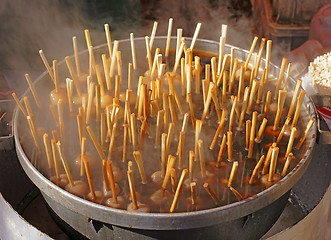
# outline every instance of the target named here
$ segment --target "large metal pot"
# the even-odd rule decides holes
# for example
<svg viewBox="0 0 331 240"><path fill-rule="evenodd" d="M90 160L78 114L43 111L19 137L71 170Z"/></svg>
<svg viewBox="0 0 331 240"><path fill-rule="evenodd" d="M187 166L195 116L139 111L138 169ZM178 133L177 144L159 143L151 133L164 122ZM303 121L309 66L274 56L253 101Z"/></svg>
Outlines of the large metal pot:
<svg viewBox="0 0 331 240"><path fill-rule="evenodd" d="M180 213L161 213L135 214L122 210L113 209L105 206L93 203L70 194L52 183L34 167L30 160L30 156L27 150L23 148L21 140L29 127L20 111L16 109L14 120L14 134L17 152L21 165L29 177L41 191L48 204L57 215L83 235L89 238L98 239L107 237L117 239L169 238L210 239L216 238L233 239L256 239L262 236L277 220L285 206L290 189L302 176L309 164L316 139L316 124L312 127L303 146L304 152L296 167L276 184L258 194L244 200L223 206L201 211ZM312 118L316 119L315 107L309 97L305 97L301 112L304 126ZM198 40L194 49L217 54L219 45L216 41ZM131 60L130 40L121 40L118 47L122 52L123 63ZM46 71L35 82L37 89L50 88L52 84ZM143 37L135 40L137 55L145 54L145 42ZM235 47L236 58L245 60L249 52ZM154 42L154 47L164 48L166 37L157 37ZM275 76L279 75L279 68L271 63L269 74ZM101 51L105 52L106 45L102 45L95 48L95 56ZM62 61L59 65L60 73L67 73L65 65ZM295 85L294 79L290 79L288 89L293 92ZM177 39L173 38L170 45L174 48ZM227 45L226 50L229 54L231 46ZM31 92L27 91L25 95L31 97ZM87 55L87 50L80 55ZM264 59L260 65L264 67ZM132 78L138 79L138 75ZM138 61L139 65L144 64Z"/></svg>

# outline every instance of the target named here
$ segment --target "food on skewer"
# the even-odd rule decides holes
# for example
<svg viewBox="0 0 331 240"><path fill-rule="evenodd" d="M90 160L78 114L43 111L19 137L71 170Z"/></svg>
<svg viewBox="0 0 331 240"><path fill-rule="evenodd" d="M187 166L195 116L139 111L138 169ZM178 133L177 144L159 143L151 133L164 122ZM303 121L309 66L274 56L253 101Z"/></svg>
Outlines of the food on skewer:
<svg viewBox="0 0 331 240"><path fill-rule="evenodd" d="M225 31L221 38L219 58L194 50L195 42L202 24L198 24L191 43L187 45L183 38L179 36L174 60L167 41L168 50L153 47L156 25L153 29L152 36L145 38L146 51L141 62L131 33L131 62L123 63L118 41L111 43L109 26L105 25L108 53L101 53L101 57L96 55L91 44L88 31L85 31L89 54L89 76L85 77L74 42L76 71L69 57L64 58L69 71L68 77L60 74L57 60L53 60L53 69L47 67L48 63L43 54L41 54L55 88L50 94L51 109L45 108L50 104L40 104L40 108L31 107L27 97L25 109L14 94L14 97L23 114L28 118L34 143L44 154L50 181L70 192L85 199L114 208L123 209L133 212L170 212L195 211L241 200L251 194L255 194L275 183L290 171L302 150L302 146L313 123L309 122L304 133L300 113L305 91L298 92L302 82L298 82L290 107L286 105L288 94L286 88L280 89L286 63L284 59L279 77L268 73L271 42L267 41L267 62L262 74L259 67L266 39L262 39L258 53L254 52L258 37L254 38L248 58L241 60L235 58L234 49L228 54L224 54ZM53 116L52 127L41 133L37 132L40 123L34 118L47 110ZM250 177L242 175L241 185L236 171L250 172ZM241 166L242 156L255 164ZM270 80L278 77L276 92ZM124 73L123 65L129 66L127 82ZM35 92L32 88L34 100L33 106L39 105ZM50 142L47 132L56 128ZM276 164L286 159L284 169ZM45 150L39 142L43 134ZM168 33L170 37L172 21L169 21ZM62 87L65 80L68 86L66 92ZM123 179L122 171L127 171L127 179ZM254 63L250 64L251 55L256 57ZM245 188L251 189L252 193L247 194ZM289 136L287 146L283 141ZM178 170L183 170L179 180ZM224 201L224 191L229 199ZM62 161L63 169L57 162ZM84 165L86 177L82 171ZM94 188L104 190L96 192ZM273 99L274 93L279 98ZM133 158L137 164L132 164Z"/></svg>

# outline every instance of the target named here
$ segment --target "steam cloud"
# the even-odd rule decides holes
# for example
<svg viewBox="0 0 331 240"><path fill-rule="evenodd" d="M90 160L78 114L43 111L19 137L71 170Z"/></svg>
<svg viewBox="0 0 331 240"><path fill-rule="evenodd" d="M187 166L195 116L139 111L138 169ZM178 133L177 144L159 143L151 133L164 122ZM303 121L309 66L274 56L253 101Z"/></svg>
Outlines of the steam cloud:
<svg viewBox="0 0 331 240"><path fill-rule="evenodd" d="M45 70L38 53L40 49L44 51L49 61L54 59L61 60L67 55L72 55L72 36L77 35L80 50L86 48L84 33L83 29L90 29L93 46L106 42L102 25L109 22L113 39L119 39L128 38L130 32L134 32L135 36L142 36L149 35L154 21L159 21L157 35L166 35L169 17L175 18L172 35L176 35L176 28L184 28L183 36L192 36L197 22L202 22L202 28L198 37L218 41L221 31L221 24L228 24L227 43L248 49L253 37L251 31L250 21L244 16L238 19L234 19L226 4L212 0L206 1L197 0L169 1L164 0L156 1L147 0L105 1L88 1L46 0L42 1L34 0L27 1L21 0L2 0L0 4L0 69L9 69L27 71L34 70L41 71Z"/></svg>

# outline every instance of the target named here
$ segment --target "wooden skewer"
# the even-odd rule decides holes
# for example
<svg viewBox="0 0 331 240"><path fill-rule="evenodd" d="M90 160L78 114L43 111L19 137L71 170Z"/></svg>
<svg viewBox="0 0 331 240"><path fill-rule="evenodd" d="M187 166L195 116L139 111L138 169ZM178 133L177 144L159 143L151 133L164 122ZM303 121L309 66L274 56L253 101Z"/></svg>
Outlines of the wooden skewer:
<svg viewBox="0 0 331 240"><path fill-rule="evenodd" d="M290 118L291 118L294 110L294 106L298 96L302 81L301 79L298 79L296 85L295 90L294 90L290 106L290 108L289 108L287 117Z"/></svg>
<svg viewBox="0 0 331 240"><path fill-rule="evenodd" d="M220 206L221 205L221 201L217 194L215 192L210 186L208 183L204 183L203 186L208 193L211 197L217 206Z"/></svg>
<svg viewBox="0 0 331 240"><path fill-rule="evenodd" d="M95 86L96 85L92 82L89 83L88 96L87 110L86 115L86 123L89 123L92 109L93 103L93 95Z"/></svg>
<svg viewBox="0 0 331 240"><path fill-rule="evenodd" d="M22 112L25 117L29 116L28 115L26 111L20 101L15 93L12 93L12 97L13 97L16 103Z"/></svg>
<svg viewBox="0 0 331 240"><path fill-rule="evenodd" d="M200 57L196 56L195 56L194 60L195 66L195 93L200 93L200 78L201 72Z"/></svg>
<svg viewBox="0 0 331 240"><path fill-rule="evenodd" d="M129 136L128 138L129 132L129 126L130 125L126 124L124 126L124 131L123 146L123 150L122 161L125 162L127 158L127 150L128 140Z"/></svg>
<svg viewBox="0 0 331 240"><path fill-rule="evenodd" d="M128 63L128 78L127 82L128 80L128 85L127 90L130 90L132 92L131 86L132 84L132 67L133 67L132 63Z"/></svg>
<svg viewBox="0 0 331 240"><path fill-rule="evenodd" d="M194 177L194 167L195 155L193 151L189 151L189 181L192 182Z"/></svg>
<svg viewBox="0 0 331 240"><path fill-rule="evenodd" d="M239 120L240 114L240 113L239 109L237 105L238 105L238 101L237 99L237 103L234 110L237 117ZM232 94L230 98L231 98L231 102L233 105L235 98Z"/></svg>
<svg viewBox="0 0 331 240"><path fill-rule="evenodd" d="M190 47L191 50L193 51L198 35L201 27L201 23L199 23L201 22L197 23L196 27L192 40Z"/></svg>
<svg viewBox="0 0 331 240"><path fill-rule="evenodd" d="M278 155L279 151L279 148L278 147L274 147L272 150L271 162L270 165L268 179L269 182L272 182L273 180L274 175L277 162Z"/></svg>
<svg viewBox="0 0 331 240"><path fill-rule="evenodd" d="M52 151L51 149L49 137L47 133L46 132L43 136L43 140L45 148L47 160L48 162L49 170L51 170L53 164L52 163Z"/></svg>
<svg viewBox="0 0 331 240"><path fill-rule="evenodd" d="M166 157L169 154L171 146L171 144L173 137L175 129L175 125L174 123L170 123L169 125L167 137L166 142Z"/></svg>
<svg viewBox="0 0 331 240"><path fill-rule="evenodd" d="M133 207L133 209L138 209L136 194L134 180L133 174L132 170L128 170L127 173L129 186L131 199Z"/></svg>
<svg viewBox="0 0 331 240"><path fill-rule="evenodd" d="M116 53L117 67L117 74L119 77L121 83L122 80L122 58L121 51L117 51Z"/></svg>
<svg viewBox="0 0 331 240"><path fill-rule="evenodd" d="M167 135L166 133L162 133L161 138L161 175L164 179L166 173L167 163L166 164L167 159L166 150L166 143Z"/></svg>
<svg viewBox="0 0 331 240"><path fill-rule="evenodd" d="M162 126L162 124L164 117L164 112L166 111L162 110L159 110L157 116L156 130L155 139L155 146L159 146L160 142L160 138Z"/></svg>
<svg viewBox="0 0 331 240"><path fill-rule="evenodd" d="M287 74L284 82L284 86L283 89L286 90L287 90L288 81L290 76L291 66L292 68L292 63L290 62L288 63Z"/></svg>
<svg viewBox="0 0 331 240"><path fill-rule="evenodd" d="M196 182L192 182L190 183L191 195L191 203L192 205L196 205L197 203L197 189Z"/></svg>
<svg viewBox="0 0 331 240"><path fill-rule="evenodd" d="M183 163L183 154L185 139L185 132L180 132L180 134L178 146L177 150L178 158L178 168L181 169L182 169Z"/></svg>
<svg viewBox="0 0 331 240"><path fill-rule="evenodd" d="M283 79L286 65L287 65L287 58L283 57L281 65L280 72L278 78L275 92L274 99L277 99L278 93L278 92L280 89L281 83Z"/></svg>
<svg viewBox="0 0 331 240"><path fill-rule="evenodd" d="M287 93L286 91L282 90L279 91L278 104L277 111L274 123L273 129L274 131L277 130L278 126L279 126L279 122L282 114L283 108L285 101Z"/></svg>
<svg viewBox="0 0 331 240"><path fill-rule="evenodd" d="M151 53L150 38L147 36L145 36L146 49L147 53L147 57L149 69L150 74L151 73L152 67L152 60Z"/></svg>
<svg viewBox="0 0 331 240"><path fill-rule="evenodd" d="M173 168L172 168L168 171L170 171L171 184L172 188L172 193L175 194L177 186L176 179L176 170Z"/></svg>
<svg viewBox="0 0 331 240"><path fill-rule="evenodd" d="M260 159L256 165L255 166L252 174L249 181L249 184L252 184L254 181L258 173L258 172L262 165L263 161L265 157L265 155L262 155Z"/></svg>
<svg viewBox="0 0 331 240"><path fill-rule="evenodd" d="M258 40L258 38L259 37L255 36L252 42L250 50L248 55L244 66L244 70L247 71L247 68L252 54L255 48L256 44Z"/></svg>
<svg viewBox="0 0 331 240"><path fill-rule="evenodd" d="M145 117L144 119L141 115L140 119L141 117L142 121L140 132L140 142L139 140L140 146L140 152L143 152L144 150L145 135L147 128L147 122Z"/></svg>
<svg viewBox="0 0 331 240"><path fill-rule="evenodd" d="M226 135L224 134L222 139L221 146L219 151L218 158L216 163L216 167L219 167L220 165L220 163L224 155L226 147Z"/></svg>
<svg viewBox="0 0 331 240"><path fill-rule="evenodd" d="M190 112L191 122L192 120L192 125L193 129L195 129L196 117L195 119L194 113L194 109L192 100L191 93L188 93L187 96L187 101L189 105Z"/></svg>
<svg viewBox="0 0 331 240"><path fill-rule="evenodd" d="M154 21L153 27L150 38L150 50L152 50L153 46L153 44L157 28L158 24L158 22Z"/></svg>
<svg viewBox="0 0 331 240"><path fill-rule="evenodd" d="M94 187L92 179L92 177L89 165L88 158L87 160L86 156L82 156L83 161L82 163L84 164L85 168L86 175L88 183L92 197L92 200L95 200L96 198L95 190Z"/></svg>
<svg viewBox="0 0 331 240"><path fill-rule="evenodd" d="M281 175L283 177L285 176L288 170L290 163L293 158L293 154L292 152L290 153L289 154L286 159L286 161L283 168Z"/></svg>
<svg viewBox="0 0 331 240"><path fill-rule="evenodd" d="M169 181L170 175L171 173L170 169L173 168L176 158L174 156L170 155L169 154L168 161L168 162L165 175L162 185L162 189L165 190Z"/></svg>
<svg viewBox="0 0 331 240"><path fill-rule="evenodd" d="M112 164L113 163L109 160L106 161L107 170L109 177L110 182L110 186L112 193L112 197L115 203L117 203L117 195L115 181L113 170Z"/></svg>
<svg viewBox="0 0 331 240"><path fill-rule="evenodd" d="M110 142L108 150L107 160L111 160L112 153L116 139L115 139L118 126L118 122L116 122L113 124L113 128Z"/></svg>
<svg viewBox="0 0 331 240"><path fill-rule="evenodd" d="M250 94L249 101L247 109L247 113L250 114L251 114L252 110L253 102L254 102L254 98L256 94L256 91L258 87L258 83L256 79L254 79L252 83L252 88Z"/></svg>
<svg viewBox="0 0 331 240"><path fill-rule="evenodd" d="M39 50L39 53L46 68L49 74L49 75L54 83L55 83L54 76L54 74L47 60L43 51L44 50Z"/></svg>
<svg viewBox="0 0 331 240"><path fill-rule="evenodd" d="M202 115L201 120L203 121L207 116L209 109L210 104L212 99L212 92L211 94L213 87L214 89L214 83L212 82L210 82L207 96L206 103L204 106L203 114Z"/></svg>
<svg viewBox="0 0 331 240"><path fill-rule="evenodd" d="M138 151L134 151L133 154L134 158L136 162L137 163L141 178L142 182L142 184L146 184L147 182L147 180L144 168L143 163L140 152Z"/></svg>
<svg viewBox="0 0 331 240"><path fill-rule="evenodd" d="M230 75L229 84L228 93L231 94L234 82L235 76L236 70L237 72L238 59L235 59L234 62L233 67L233 71L229 73L232 75Z"/></svg>
<svg viewBox="0 0 331 240"><path fill-rule="evenodd" d="M227 84L228 76L227 71L224 71L223 75L223 79L222 94L222 106L225 106L226 104L226 96Z"/></svg>
<svg viewBox="0 0 331 240"><path fill-rule="evenodd" d="M58 157L56 147L56 141L53 139L51 139L52 154L53 156L54 166L57 179L60 179L60 172L58 162Z"/></svg>
<svg viewBox="0 0 331 240"><path fill-rule="evenodd" d="M268 119L264 118L260 126L259 130L257 134L257 138L256 136L255 141L259 143L260 141L261 143L261 139L265 128L267 123L267 120Z"/></svg>
<svg viewBox="0 0 331 240"><path fill-rule="evenodd" d="M59 85L58 67L58 65L57 60L53 60L53 64L54 78L55 92L58 93L60 88Z"/></svg>
<svg viewBox="0 0 331 240"><path fill-rule="evenodd" d="M248 150L249 150L249 143L251 128L251 120L246 120L246 145L245 149Z"/></svg>
<svg viewBox="0 0 331 240"><path fill-rule="evenodd" d="M131 47L132 57L133 69L136 70L137 66L136 59L135 46L134 39L134 35L135 34L131 33L130 34Z"/></svg>
<svg viewBox="0 0 331 240"><path fill-rule="evenodd" d="M219 49L218 67L218 69L217 74L220 75L221 71L221 64L224 58L225 46L226 39L227 35L227 26L226 24L222 24L222 28L221 33L219 45L220 46Z"/></svg>
<svg viewBox="0 0 331 240"><path fill-rule="evenodd" d="M239 118L238 129L241 129L242 127L242 126L244 119L247 107L249 92L250 88L248 87L245 88L243 103L242 102L242 106L240 116Z"/></svg>
<svg viewBox="0 0 331 240"><path fill-rule="evenodd" d="M181 70L180 68L181 72L181 95L184 96L185 96L186 88L187 83L186 82L185 64L185 60L186 59L182 58L180 60L181 66Z"/></svg>
<svg viewBox="0 0 331 240"><path fill-rule="evenodd" d="M238 101L241 102L242 102L242 95L244 94L242 94L244 86L244 68L242 65L240 68L240 75L239 79L238 92L237 97L238 95Z"/></svg>
<svg viewBox="0 0 331 240"><path fill-rule="evenodd" d="M263 169L262 168L262 173L263 175L267 173L271 158L271 156L273 148L275 148L277 146L276 143L273 143L269 148L266 156Z"/></svg>
<svg viewBox="0 0 331 240"><path fill-rule="evenodd" d="M89 46L88 48L89 58L89 62L88 60L89 66L89 76L93 77L92 76L94 75L95 71L95 59L93 50L93 46Z"/></svg>
<svg viewBox="0 0 331 240"><path fill-rule="evenodd" d="M166 46L165 55L166 59L169 55L170 45L171 35L173 22L173 18L169 18L168 28L167 37Z"/></svg>
<svg viewBox="0 0 331 240"><path fill-rule="evenodd" d="M296 149L300 149L300 148L302 145L304 141L305 140L308 133L314 122L314 120L315 119L311 118L307 125L305 130L302 136L299 141L295 147Z"/></svg>
<svg viewBox="0 0 331 240"><path fill-rule="evenodd" d="M175 99L174 95L168 95L169 106L171 115L172 122L175 124L177 124L178 120L178 116L175 105Z"/></svg>
<svg viewBox="0 0 331 240"><path fill-rule="evenodd" d="M300 111L305 95L305 90L301 90L300 93L297 103L296 110L294 115L292 124L292 128L296 126L299 116Z"/></svg>
<svg viewBox="0 0 331 240"><path fill-rule="evenodd" d="M100 116L100 140L102 148L105 148L106 146L106 128L105 113L101 113Z"/></svg>
<svg viewBox="0 0 331 240"><path fill-rule="evenodd" d="M262 56L263 51L266 39L264 38L261 39L260 47L258 53L257 61L254 74L254 77L256 77L258 73L260 63Z"/></svg>
<svg viewBox="0 0 331 240"><path fill-rule="evenodd" d="M80 157L81 155L81 160L80 164L81 163L80 175L82 178L84 171L84 161L83 156L86 156L86 137L82 137L80 143L81 141L81 150Z"/></svg>
<svg viewBox="0 0 331 240"><path fill-rule="evenodd" d="M58 142L56 142L57 152L61 160L65 170L70 186L72 187L74 186L74 182L70 171L69 166L67 162L62 153L61 148L61 144L58 140Z"/></svg>
<svg viewBox="0 0 331 240"><path fill-rule="evenodd" d="M236 189L231 186L229 188L231 192L235 195L238 201L240 201L244 198L243 197Z"/></svg>
<svg viewBox="0 0 331 240"><path fill-rule="evenodd" d="M177 35L176 50L176 54L175 56L177 57L180 51L179 50L182 43L182 32L183 30L179 28L178 30L177 28Z"/></svg>
<svg viewBox="0 0 331 240"><path fill-rule="evenodd" d="M65 136L64 124L63 109L63 103L62 99L60 99L57 104L58 110L59 122L60 134L62 142L64 142Z"/></svg>
<svg viewBox="0 0 331 240"><path fill-rule="evenodd" d="M215 85L216 83L216 70L217 72L216 65L216 57L212 57L211 60L211 72L212 80L214 83Z"/></svg>
<svg viewBox="0 0 331 240"><path fill-rule="evenodd" d="M72 86L73 82L70 78L66 78L66 82L67 94L68 98L69 110L71 114L73 111L73 90Z"/></svg>
<svg viewBox="0 0 331 240"><path fill-rule="evenodd" d="M36 90L34 85L31 80L31 79L28 74L25 74L25 77L26 79L32 94L37 106L39 107L37 108L41 108L41 105L39 96Z"/></svg>
<svg viewBox="0 0 331 240"><path fill-rule="evenodd" d="M228 182L227 186L230 187L231 187L236 173L238 166L238 161L234 161L232 165L231 171L230 174L228 181Z"/></svg>
<svg viewBox="0 0 331 240"><path fill-rule="evenodd" d="M265 67L262 73L261 78L261 79L259 84L257 96L256 103L259 104L261 103L263 91L266 80L266 71L267 71Z"/></svg>
<svg viewBox="0 0 331 240"><path fill-rule="evenodd" d="M200 163L201 173L201 175L204 179L206 177L206 173L205 158L204 149L203 140L199 139L198 144L199 153Z"/></svg>
<svg viewBox="0 0 331 240"><path fill-rule="evenodd" d="M187 128L190 115L189 113L185 113L184 115L183 122L182 126L181 131L185 133L187 132Z"/></svg>
<svg viewBox="0 0 331 240"><path fill-rule="evenodd" d="M181 57L185 43L183 40L178 51L177 53L176 51L176 55L174 67L172 72L175 73L177 70L179 63L181 59Z"/></svg>
<svg viewBox="0 0 331 240"><path fill-rule="evenodd" d="M271 50L272 40L267 40L266 55L265 67L266 71L265 76L266 74L266 80L268 80L269 72L269 66L271 54Z"/></svg>
<svg viewBox="0 0 331 240"><path fill-rule="evenodd" d="M66 55L65 60L66 64L68 68L72 79L76 89L78 96L81 96L82 95L80 87L78 78L76 73L72 65L72 63L68 55L67 57Z"/></svg>
<svg viewBox="0 0 331 240"><path fill-rule="evenodd" d="M226 110L225 107L222 111L222 114L220 123L215 133L212 141L209 147L211 149L213 149L215 146L217 142L217 140L219 136L224 129L226 121L227 108Z"/></svg>
<svg viewBox="0 0 331 240"><path fill-rule="evenodd" d="M221 79L226 68L230 61L231 57L227 54L226 54L223 60L222 67L221 71L217 80L217 86L219 86L221 82ZM230 88L229 89L230 91Z"/></svg>
<svg viewBox="0 0 331 240"><path fill-rule="evenodd" d="M282 138L286 129L286 128L288 125L291 119L289 118L287 118L277 138L276 143L278 145Z"/></svg>
<svg viewBox="0 0 331 240"><path fill-rule="evenodd" d="M184 181L187 173L188 171L187 169L183 169L180 179L178 183L178 184L175 194L172 204L170 208L170 212L173 212L176 206L180 192Z"/></svg>
<svg viewBox="0 0 331 240"><path fill-rule="evenodd" d="M95 87L96 103L96 108L95 106L96 112L95 110L96 116L96 120L99 121L100 121L101 111L101 91L100 86L98 83Z"/></svg>
<svg viewBox="0 0 331 240"><path fill-rule="evenodd" d="M198 152L198 142L200 138L200 135L202 127L203 122L201 120L197 119L196 121L195 134L195 151L196 161L198 160L197 157L199 153Z"/></svg>
<svg viewBox="0 0 331 240"><path fill-rule="evenodd" d="M214 104L217 115L219 121L221 122L222 118L221 115L221 111L217 96L216 89L217 88L212 88L211 93L211 94Z"/></svg>
<svg viewBox="0 0 331 240"><path fill-rule="evenodd" d="M52 130L52 136L55 141L55 142L59 141L59 139L58 134L56 130Z"/></svg>
<svg viewBox="0 0 331 240"><path fill-rule="evenodd" d="M115 91L114 96L115 94L114 99L116 99L116 101L119 101L120 90L120 86L121 78L119 75L116 75L115 78L115 88L114 93Z"/></svg>
<svg viewBox="0 0 331 240"><path fill-rule="evenodd" d="M237 97L234 97L234 102L233 102L230 114L229 125L229 131L233 132L231 131L233 131L233 127L235 119L235 111L237 104Z"/></svg>
<svg viewBox="0 0 331 240"><path fill-rule="evenodd" d="M294 144L295 135L297 130L296 127L293 127L291 130L291 132L287 148L285 156L285 158L287 158L289 154L292 150L293 142Z"/></svg>
<svg viewBox="0 0 331 240"><path fill-rule="evenodd" d="M253 113L252 119L252 123L250 135L249 148L248 154L248 158L252 158L254 145L255 132L256 128L257 117L257 113L255 110Z"/></svg>
<svg viewBox="0 0 331 240"><path fill-rule="evenodd" d="M112 57L112 46L110 33L109 26L108 24L104 24L105 33L107 42L108 49L110 60Z"/></svg>
<svg viewBox="0 0 331 240"><path fill-rule="evenodd" d="M228 131L227 134L227 138L228 154L228 160L231 161L233 160L233 155L232 157L233 149L233 144L232 135L233 135L231 131Z"/></svg>
<svg viewBox="0 0 331 240"><path fill-rule="evenodd" d="M271 95L271 91L268 91L266 97L264 109L264 115L266 116L268 114L270 107Z"/></svg>
<svg viewBox="0 0 331 240"><path fill-rule="evenodd" d="M87 130L96 149L101 159L106 159L106 157L103 151L101 146L97 140L97 139L95 135L90 126L86 126L86 130Z"/></svg>
<svg viewBox="0 0 331 240"><path fill-rule="evenodd" d="M116 53L118 50L119 42L116 40L114 40L113 45L113 49L111 61L110 70L110 77L111 79L114 75L115 67L116 57Z"/></svg>
<svg viewBox="0 0 331 240"><path fill-rule="evenodd" d="M136 122L135 115L133 112L130 116L131 133L132 139L133 149L135 150L137 146L136 128Z"/></svg>

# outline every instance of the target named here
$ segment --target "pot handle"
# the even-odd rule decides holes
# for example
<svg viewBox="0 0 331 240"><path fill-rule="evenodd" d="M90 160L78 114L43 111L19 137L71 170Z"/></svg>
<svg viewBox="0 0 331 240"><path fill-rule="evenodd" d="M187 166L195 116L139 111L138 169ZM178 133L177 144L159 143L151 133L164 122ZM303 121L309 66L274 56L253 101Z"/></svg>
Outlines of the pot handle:
<svg viewBox="0 0 331 240"><path fill-rule="evenodd" d="M331 144L331 130L325 130L329 128L328 127L326 123L317 110L317 138L316 140L318 144ZM325 95L315 95L311 97L317 109L321 107L331 107L331 96Z"/></svg>

